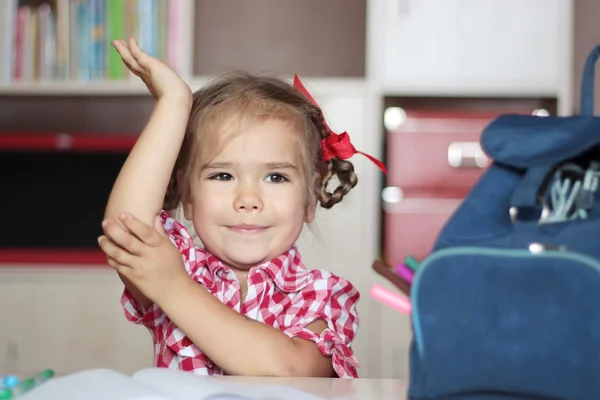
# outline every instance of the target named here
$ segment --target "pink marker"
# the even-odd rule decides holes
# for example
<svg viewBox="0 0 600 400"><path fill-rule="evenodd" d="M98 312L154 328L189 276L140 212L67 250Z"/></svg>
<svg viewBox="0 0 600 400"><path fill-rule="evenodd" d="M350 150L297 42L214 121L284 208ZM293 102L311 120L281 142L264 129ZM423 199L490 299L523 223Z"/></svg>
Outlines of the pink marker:
<svg viewBox="0 0 600 400"><path fill-rule="evenodd" d="M407 266L403 263L399 263L394 269L394 273L397 275L406 282L410 284L412 283L414 275L414 271Z"/></svg>
<svg viewBox="0 0 600 400"><path fill-rule="evenodd" d="M375 284L371 289L370 293L371 297L380 302L407 315L410 314L412 309L410 299L400 295L387 289L382 286Z"/></svg>

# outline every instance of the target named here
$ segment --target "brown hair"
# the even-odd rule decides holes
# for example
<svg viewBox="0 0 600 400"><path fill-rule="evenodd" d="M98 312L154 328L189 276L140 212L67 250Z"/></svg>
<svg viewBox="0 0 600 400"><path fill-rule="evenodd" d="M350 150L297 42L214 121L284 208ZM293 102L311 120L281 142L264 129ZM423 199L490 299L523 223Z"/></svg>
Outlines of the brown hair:
<svg viewBox="0 0 600 400"><path fill-rule="evenodd" d="M205 133L213 130L233 115L240 116L240 121L246 118L270 118L289 119L301 126L304 132L302 151L308 194L311 200L318 200L322 207L329 208L338 203L358 183L352 162L333 158L325 163L322 158L321 141L330 134L326 127L321 109L313 104L301 93L286 82L276 78L260 76L242 72L236 72L221 77L194 93L191 112L182 146L165 196L164 209L171 210L177 208L182 198L189 194L189 187L188 183L198 155L205 155L215 149L215 135L209 135ZM336 176L340 184L331 192L327 190L328 183ZM182 187L178 187L177 178L178 170L183 173Z"/></svg>

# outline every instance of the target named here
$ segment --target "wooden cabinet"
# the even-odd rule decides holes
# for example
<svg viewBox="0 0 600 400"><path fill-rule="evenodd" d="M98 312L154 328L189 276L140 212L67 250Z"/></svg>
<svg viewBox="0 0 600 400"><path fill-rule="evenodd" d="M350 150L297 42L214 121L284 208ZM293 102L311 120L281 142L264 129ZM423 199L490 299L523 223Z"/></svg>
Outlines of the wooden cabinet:
<svg viewBox="0 0 600 400"><path fill-rule="evenodd" d="M419 92L430 91L459 93L468 90L483 92L519 93L528 94L555 93L558 85L560 36L567 34L560 23L562 0L417 0L382 0L373 5L374 11L378 16L377 34L380 42L376 56L377 75L386 90L397 92Z"/></svg>

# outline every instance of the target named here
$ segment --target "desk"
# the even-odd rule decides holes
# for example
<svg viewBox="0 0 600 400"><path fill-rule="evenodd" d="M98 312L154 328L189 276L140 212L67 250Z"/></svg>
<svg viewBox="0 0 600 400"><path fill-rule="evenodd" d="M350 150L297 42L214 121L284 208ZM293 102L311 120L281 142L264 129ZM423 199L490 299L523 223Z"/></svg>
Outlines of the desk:
<svg viewBox="0 0 600 400"><path fill-rule="evenodd" d="M197 376L187 372L156 368L150 368L136 372L131 376L107 369L88 370L54 378L25 394L22 400L49 400L53 399L70 400L106 400L159 399L163 400L178 399L199 399L233 398L235 394L243 396L287 400L325 399L334 400L406 400L407 382L403 380L385 379L294 378L272 377L206 376ZM230 397L219 397L228 393ZM286 394L286 387L294 390L289 390Z"/></svg>
<svg viewBox="0 0 600 400"><path fill-rule="evenodd" d="M402 400L406 398L408 383L406 380L389 379L369 379L365 378L353 379L325 378L287 378L265 377L249 377L225 376L223 377L207 377L204 379L212 379L257 384L285 386L289 386L300 389L314 395L328 399L351 400Z"/></svg>

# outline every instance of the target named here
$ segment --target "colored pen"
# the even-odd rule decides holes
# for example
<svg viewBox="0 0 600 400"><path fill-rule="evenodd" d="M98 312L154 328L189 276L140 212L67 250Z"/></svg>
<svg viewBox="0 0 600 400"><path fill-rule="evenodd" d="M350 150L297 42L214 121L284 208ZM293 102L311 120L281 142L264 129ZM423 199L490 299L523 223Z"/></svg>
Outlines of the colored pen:
<svg viewBox="0 0 600 400"><path fill-rule="evenodd" d="M17 376L13 375L7 375L1 378L3 379L0 382L0 389L7 388L11 388L15 386L19 383L19 379Z"/></svg>
<svg viewBox="0 0 600 400"><path fill-rule="evenodd" d="M411 284L414 276L414 271L404 264L400 262L394 269L394 273L397 275L406 282L410 284Z"/></svg>
<svg viewBox="0 0 600 400"><path fill-rule="evenodd" d="M413 257L409 255L407 257L406 255L404 262L408 267L414 271L418 268L419 264L420 264L418 260L417 260Z"/></svg>
<svg viewBox="0 0 600 400"><path fill-rule="evenodd" d="M43 371L31 378L26 379L22 381L16 386L9 389L0 389L0 400L5 400L12 399L40 385L50 379L54 376L54 371L50 369Z"/></svg>
<svg viewBox="0 0 600 400"><path fill-rule="evenodd" d="M407 298L389 290L381 286L376 284L372 288L370 292L371 296L376 300L384 304L405 314L410 314L412 309L410 299Z"/></svg>

